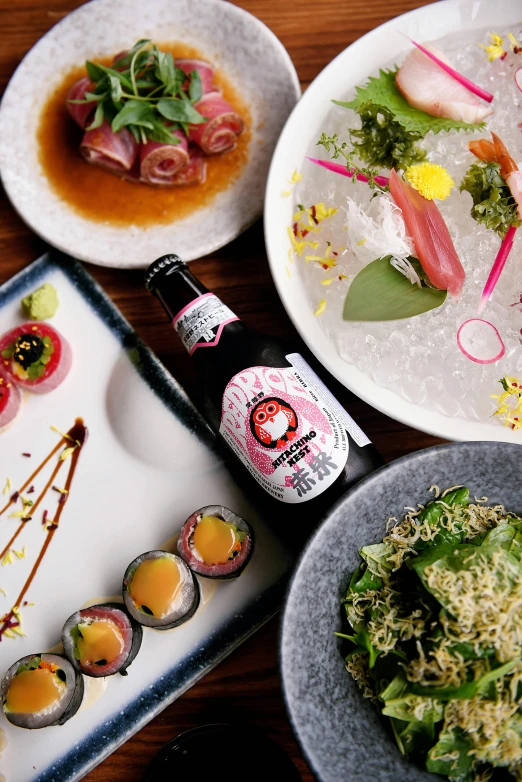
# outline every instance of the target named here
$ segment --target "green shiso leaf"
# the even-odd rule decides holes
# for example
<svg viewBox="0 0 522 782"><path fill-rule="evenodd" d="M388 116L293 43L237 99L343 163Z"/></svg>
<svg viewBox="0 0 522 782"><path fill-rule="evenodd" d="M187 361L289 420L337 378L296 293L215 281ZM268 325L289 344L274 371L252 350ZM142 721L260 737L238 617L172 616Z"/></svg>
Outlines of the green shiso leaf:
<svg viewBox="0 0 522 782"><path fill-rule="evenodd" d="M382 321L403 319L416 316L440 306L446 301L447 292L423 285L419 287L411 282L400 272L390 264L391 255L373 261L363 268L355 277L348 290L343 309L343 319L349 321ZM410 263L419 262L410 257Z"/></svg>
<svg viewBox="0 0 522 782"><path fill-rule="evenodd" d="M484 123L476 124L461 122L441 117L434 117L410 105L399 91L396 85L396 76L397 70L381 70L379 77L370 77L367 84L363 87L356 87L356 96L352 101L344 102L336 100L332 101L338 105L358 111L361 106L370 102L377 106L387 109L394 115L394 120L399 123L408 131L416 133L423 137L430 131L437 134L441 131L460 130L473 131L484 127Z"/></svg>

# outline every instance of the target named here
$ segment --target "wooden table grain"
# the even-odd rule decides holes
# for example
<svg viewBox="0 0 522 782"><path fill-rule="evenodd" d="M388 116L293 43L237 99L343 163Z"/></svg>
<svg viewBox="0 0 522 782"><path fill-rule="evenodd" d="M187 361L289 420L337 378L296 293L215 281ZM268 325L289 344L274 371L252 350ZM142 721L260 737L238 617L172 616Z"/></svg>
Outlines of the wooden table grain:
<svg viewBox="0 0 522 782"><path fill-rule="evenodd" d="M87 776L88 782L133 782L140 779L146 765L161 746L180 732L205 723L231 720L257 726L282 746L294 761L305 782L314 780L293 736L283 703L278 666L278 635L279 621L276 617L191 689ZM346 46L374 27L399 14L427 4L430 0L339 0L240 0L239 4L265 22L285 45L297 69L303 88ZM214 291L241 317L252 326L272 335L292 339L297 349L305 350L282 306L270 277L263 240L262 225L259 221L239 239L211 256L194 262L194 272L210 290ZM159 305L143 290L142 272L114 270L88 266L89 271L105 289L145 341L193 397L197 398L197 383L190 360L168 327ZM0 50L0 94L28 49L52 26L81 3L73 0L0 0L0 29L3 35ZM324 378L388 460L442 441L406 427L377 412L342 388L324 372ZM46 246L18 217L0 188L0 283L7 279L42 253Z"/></svg>

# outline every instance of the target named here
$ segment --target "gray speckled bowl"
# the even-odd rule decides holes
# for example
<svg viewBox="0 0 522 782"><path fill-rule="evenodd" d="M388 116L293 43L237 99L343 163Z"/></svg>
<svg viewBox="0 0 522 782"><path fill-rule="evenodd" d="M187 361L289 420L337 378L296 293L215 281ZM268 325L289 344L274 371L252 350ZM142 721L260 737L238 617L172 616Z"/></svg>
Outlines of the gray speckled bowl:
<svg viewBox="0 0 522 782"><path fill-rule="evenodd" d="M340 600L345 593L350 574L359 562L358 550L363 544L381 541L388 516L402 516L404 507L424 503L434 497L426 491L433 483L445 488L457 484L466 484L475 496L487 496L491 503L501 503L518 513L522 513L522 490L521 483L522 445L489 442L475 442L444 445L414 453L385 466L360 483L333 508L306 547L292 580L284 609L281 639L281 667L285 698L293 726L308 760L321 782L426 782L439 778L420 770L401 756L371 703L363 698L345 668L334 631L341 628Z"/></svg>

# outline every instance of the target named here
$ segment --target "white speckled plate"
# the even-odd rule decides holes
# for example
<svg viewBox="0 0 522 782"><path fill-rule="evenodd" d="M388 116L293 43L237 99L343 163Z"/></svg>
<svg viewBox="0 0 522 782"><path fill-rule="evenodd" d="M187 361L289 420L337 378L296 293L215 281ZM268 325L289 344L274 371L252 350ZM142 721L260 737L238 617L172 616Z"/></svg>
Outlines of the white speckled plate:
<svg viewBox="0 0 522 782"><path fill-rule="evenodd" d="M173 251L188 261L216 250L234 239L260 216L269 164L279 134L300 93L298 78L290 58L281 43L265 25L246 11L221 0L93 0L76 10L50 30L27 54L8 85L0 109L0 172L6 191L14 206L31 228L54 246L83 260L103 265L122 268L143 267L165 252ZM39 165L36 134L40 113L48 97L61 81L65 72L91 58L112 54L128 47L141 38L177 41L195 46L229 78L250 107L252 122L248 161L237 180L207 206L180 221L144 228L124 228L87 220L74 211L53 191Z"/></svg>
<svg viewBox="0 0 522 782"><path fill-rule="evenodd" d="M445 0L416 9L373 30L351 45L326 67L310 86L290 117L280 137L271 165L265 202L265 239L273 279L289 316L312 352L333 375L350 390L375 408L401 422L434 435L453 440L495 440L522 443L522 429L513 431L496 420L480 421L459 415L452 417L437 411L420 402L408 401L396 392L377 383L366 371L341 359L333 342L327 335L314 313L301 278L295 267L289 277L287 267L289 241L287 233L295 206L292 200L281 195L293 171L301 169L311 141L320 135L333 98L346 95L351 88L366 81L368 75L395 58L399 62L408 46L397 30L418 41L434 40L456 30L505 30L511 26L518 31L521 8L520 0ZM497 388L493 387L490 393L497 393Z"/></svg>
<svg viewBox="0 0 522 782"><path fill-rule="evenodd" d="M57 288L61 308L51 322L71 343L74 364L63 385L47 395L27 394L20 415L0 437L0 509L60 440L51 425L66 432L80 415L89 431L59 525L25 597L32 605L22 606L23 637L3 637L0 646L0 676L21 657L50 649L60 640L63 623L77 608L120 595L124 569L138 554L157 548L175 546L174 537L190 514L204 504L224 504L248 520L254 528L255 544L251 560L239 579L218 583L201 578L202 602L193 617L180 627L162 633L144 627L142 646L127 675L94 680L84 677L87 693L80 711L63 726L27 731L9 724L0 705L0 727L7 735L7 747L0 755L0 770L9 782L73 782L84 775L208 671L274 613L281 602L293 559L263 522L217 452L212 434L178 385L138 337L104 293L76 261L53 253L46 255L0 288L0 334L21 321L19 300L47 280ZM0 515L0 552L6 545L26 555L0 567L0 617L9 611L32 569L46 537L41 521L45 508L53 519L59 494L50 490L15 542L8 544L19 523L11 508ZM35 492L27 496L37 499L54 466L52 460L34 480ZM64 469L52 483L64 486ZM2 494L8 476L12 490Z"/></svg>

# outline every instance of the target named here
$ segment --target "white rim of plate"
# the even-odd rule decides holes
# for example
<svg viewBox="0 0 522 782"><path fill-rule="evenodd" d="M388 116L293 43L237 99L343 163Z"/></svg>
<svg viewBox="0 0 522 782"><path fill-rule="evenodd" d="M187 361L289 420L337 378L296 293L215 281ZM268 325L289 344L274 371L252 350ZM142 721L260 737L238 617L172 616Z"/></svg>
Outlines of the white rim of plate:
<svg viewBox="0 0 522 782"><path fill-rule="evenodd" d="M344 362L314 316L303 286L296 285L297 273L289 277L285 267L288 254L287 226L291 224L292 200L281 196L283 185L295 168L299 169L314 129L304 139L298 139L298 128L306 123L310 105L314 105L314 121L318 128L329 107L331 75L339 70L351 74L345 88L365 80L371 71L393 56L392 48L383 58L381 51L384 37L397 37L397 51L405 51L407 46L397 29L414 39L437 38L454 29L464 18L467 29L507 26L513 25L519 17L517 0L500 0L491 4L484 0L441 0L437 3L419 8L397 17L372 30L343 50L314 80L291 114L280 137L273 156L266 191L264 217L266 247L272 276L282 302L295 327L313 354L337 380L360 398L381 412L402 423L432 435L450 440L482 440L522 443L522 430L514 431L497 423L488 423L450 417L408 401L392 391L379 385L356 367ZM363 66L363 72L355 74L357 58L364 60L367 51L376 52L369 66Z"/></svg>
<svg viewBox="0 0 522 782"><path fill-rule="evenodd" d="M31 229L58 249L87 262L118 268L142 268L164 253L174 251L189 260L211 253L232 241L260 217L270 157L285 120L301 94L298 77L289 55L281 42L266 25L247 11L223 0L128 0L91 0L69 14L48 31L28 52L11 77L0 106L0 174L7 194L14 208ZM137 38L145 35L160 40L179 40L203 50L232 79L252 112L252 136L247 163L238 178L206 206L177 222L141 228L136 226L121 227L85 219L62 201L51 187L40 168L35 135L41 109L50 93L60 82L62 73L89 58L120 50ZM260 79L259 66L261 54L266 58L265 78Z"/></svg>

